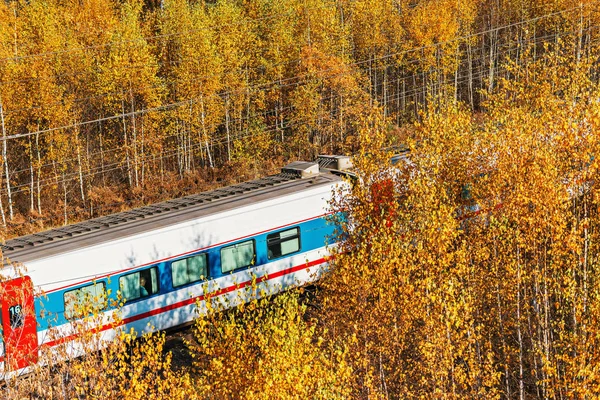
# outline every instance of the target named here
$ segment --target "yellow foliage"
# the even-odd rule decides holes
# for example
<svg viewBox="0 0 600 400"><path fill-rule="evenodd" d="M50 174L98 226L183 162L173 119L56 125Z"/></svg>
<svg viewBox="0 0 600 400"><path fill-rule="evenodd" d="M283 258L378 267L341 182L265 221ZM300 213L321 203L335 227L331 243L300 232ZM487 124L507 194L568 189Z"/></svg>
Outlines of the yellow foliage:
<svg viewBox="0 0 600 400"><path fill-rule="evenodd" d="M165 341L160 334L136 342L125 333L106 349L69 362L50 358L56 367L35 369L32 380L8 383L4 393L17 396L141 398L145 397L288 398L435 398L596 397L600 389L600 293L598 192L600 109L597 73L599 13L593 2L500 0L495 2L434 0L163 1L161 9L145 10L151 1L36 1L0 3L0 95L7 136L68 126L10 141L6 168L15 175L2 179L2 202L9 200L7 185L18 182L14 207L33 208L33 191L53 211L76 192L66 174L79 169L82 205L96 204L100 187L110 187L116 202L128 201L121 181L139 173L156 179L213 164L257 165L265 159L310 158L321 152L359 152L354 161L358 177L349 193L337 193L333 205L342 239L310 312L295 293L248 303L231 312L210 311L196 323L194 374L171 372L171 359L160 350ZM390 166L388 145L402 143L409 150L406 161ZM101 347L96 335L85 336L85 323L73 323L88 350ZM419 121L396 130L393 125L408 120ZM98 310L80 315L98 317Z"/></svg>
<svg viewBox="0 0 600 400"><path fill-rule="evenodd" d="M277 399L313 398L318 399L343 399L351 395L348 383L351 378L352 370L346 361L348 346L324 342L317 321L309 318L306 305L301 303L299 291L293 290L273 297L254 300L233 310L219 312L220 308L209 307L209 313L199 317L194 326L195 341L190 344L194 357L195 381L199 397Z"/></svg>
<svg viewBox="0 0 600 400"><path fill-rule="evenodd" d="M139 337L133 332L125 332L120 329L121 323L118 304L108 300L110 292L94 298L82 298L71 304L72 308L71 323L69 328L49 328L49 339L60 340L66 335L69 339L54 348L41 347L39 364L32 366L27 374L7 380L1 394L7 398L35 398L58 399L89 398L153 399L162 399L167 397L175 399L188 399L194 396L193 380L186 371L173 369L171 353L164 351L165 333L150 334ZM106 325L114 327L117 336L113 339L107 339L99 328ZM108 318L103 313L109 305L116 308Z"/></svg>

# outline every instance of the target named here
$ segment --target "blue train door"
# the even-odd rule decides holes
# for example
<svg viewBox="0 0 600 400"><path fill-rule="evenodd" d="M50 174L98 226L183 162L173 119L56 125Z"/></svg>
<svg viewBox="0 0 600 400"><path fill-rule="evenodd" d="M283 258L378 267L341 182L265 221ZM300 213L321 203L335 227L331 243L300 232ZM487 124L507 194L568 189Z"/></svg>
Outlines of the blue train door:
<svg viewBox="0 0 600 400"><path fill-rule="evenodd" d="M32 282L29 276L25 276L0 283L0 308L5 358L5 370L17 370L37 362L38 358L38 342L36 317L34 303L34 294Z"/></svg>

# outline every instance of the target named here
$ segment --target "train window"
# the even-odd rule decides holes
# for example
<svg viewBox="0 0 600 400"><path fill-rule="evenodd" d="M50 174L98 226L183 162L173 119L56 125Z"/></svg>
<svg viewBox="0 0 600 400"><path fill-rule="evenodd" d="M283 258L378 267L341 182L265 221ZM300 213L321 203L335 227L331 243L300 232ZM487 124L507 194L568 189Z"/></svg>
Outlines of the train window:
<svg viewBox="0 0 600 400"><path fill-rule="evenodd" d="M269 259L274 259L279 257L297 252L300 250L300 240L299 227L290 229L267 235L267 251Z"/></svg>
<svg viewBox="0 0 600 400"><path fill-rule="evenodd" d="M173 287L178 287L190 283L199 281L203 279L207 276L207 254L200 254L194 256L172 262L171 268L173 283Z"/></svg>
<svg viewBox="0 0 600 400"><path fill-rule="evenodd" d="M121 293L126 302L149 296L158 292L159 291L158 274L157 267L152 267L147 269L128 274L120 277L119 282Z"/></svg>
<svg viewBox="0 0 600 400"><path fill-rule="evenodd" d="M90 315L104 309L106 306L106 286L104 282L98 282L72 290L68 291L64 293L64 302L65 318L72 319L81 318L86 315Z"/></svg>
<svg viewBox="0 0 600 400"><path fill-rule="evenodd" d="M253 239L230 246L221 249L221 269L223 273L250 266L254 263L255 257L255 243Z"/></svg>

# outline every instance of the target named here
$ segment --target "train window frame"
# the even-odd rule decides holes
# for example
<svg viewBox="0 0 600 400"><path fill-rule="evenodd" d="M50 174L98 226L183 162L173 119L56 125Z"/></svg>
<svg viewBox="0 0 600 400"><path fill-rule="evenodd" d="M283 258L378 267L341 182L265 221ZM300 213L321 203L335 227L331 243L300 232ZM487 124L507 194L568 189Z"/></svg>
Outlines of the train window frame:
<svg viewBox="0 0 600 400"><path fill-rule="evenodd" d="M301 239L300 229L299 225L294 227L291 227L268 234L266 238L267 252L267 259L272 260L277 259L288 255L293 254L300 252L302 248ZM292 251L286 252L284 253L281 245L288 242L292 241L297 240L297 249ZM295 230L296 232L295 234L281 238L281 234L289 232ZM279 246L279 253L273 251L272 246Z"/></svg>
<svg viewBox="0 0 600 400"><path fill-rule="evenodd" d="M171 280L173 288L179 288L191 284L195 283L200 282L207 279L209 275L209 258L208 253L201 253L185 257L171 262L170 264L171 276ZM204 273L200 274L199 278L187 281L183 283L176 284L176 274L174 269L175 265L184 261L186 262L187 273L189 278L189 261L200 257L204 257Z"/></svg>
<svg viewBox="0 0 600 400"><path fill-rule="evenodd" d="M107 308L107 304L108 294L105 281L98 281L63 292L63 305L64 315L66 319L71 320L80 319L86 316L86 313L82 312L82 310L77 311L75 308L78 303L86 300L85 296L92 296L90 298L96 302L89 311L90 314L104 310ZM96 290L93 294L87 291L90 287L95 289L101 286L102 288L100 293ZM85 297L79 298L80 293ZM69 299L69 297L74 298L74 301Z"/></svg>
<svg viewBox="0 0 600 400"><path fill-rule="evenodd" d="M137 271L122 275L119 278L119 289L121 296L123 296L125 302L128 303L148 298L160 292L160 283L158 266L154 266L143 269ZM145 285L143 286L147 294L143 294L141 290L141 286L139 282L141 276L145 279ZM128 288L124 289L123 282L127 282ZM136 295L131 296L131 292L137 292Z"/></svg>
<svg viewBox="0 0 600 400"><path fill-rule="evenodd" d="M223 247L220 250L221 272L224 274L239 270L250 267L256 263L256 242L253 238L249 240L242 241L234 244ZM224 269L224 251L234 248L235 249L250 243L252 244L252 258L249 263L241 265L236 265L235 268Z"/></svg>

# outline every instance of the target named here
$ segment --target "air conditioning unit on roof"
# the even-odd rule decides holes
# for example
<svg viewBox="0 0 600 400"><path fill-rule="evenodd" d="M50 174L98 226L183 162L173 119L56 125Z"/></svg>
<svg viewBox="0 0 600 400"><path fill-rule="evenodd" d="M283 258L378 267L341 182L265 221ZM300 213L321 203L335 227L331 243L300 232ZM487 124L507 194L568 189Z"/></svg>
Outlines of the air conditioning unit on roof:
<svg viewBox="0 0 600 400"><path fill-rule="evenodd" d="M282 173L290 173L299 175L302 178L307 178L312 177L318 175L320 171L319 164L310 162L300 161L296 161L289 164L282 168Z"/></svg>
<svg viewBox="0 0 600 400"><path fill-rule="evenodd" d="M322 168L326 168L341 171L345 171L351 169L353 166L351 158L352 157L340 155L320 155L317 157L317 161Z"/></svg>

